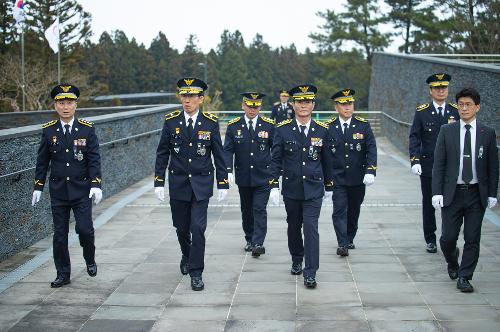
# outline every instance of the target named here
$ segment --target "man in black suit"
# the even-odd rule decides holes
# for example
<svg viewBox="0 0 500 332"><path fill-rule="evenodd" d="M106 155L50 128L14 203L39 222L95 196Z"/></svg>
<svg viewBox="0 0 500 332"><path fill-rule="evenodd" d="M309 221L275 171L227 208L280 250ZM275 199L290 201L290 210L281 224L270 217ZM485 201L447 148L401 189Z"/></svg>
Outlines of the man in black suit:
<svg viewBox="0 0 500 332"><path fill-rule="evenodd" d="M440 245L448 265L448 274L452 280L457 279L457 288L463 292L473 292L473 287L469 282L472 277L478 261L480 245L481 227L486 207L493 208L497 203L497 197L499 169L498 152L496 144L496 135L495 130L480 123L476 119L476 114L480 108L480 94L472 88L464 88L456 96L461 121L443 126L438 137L434 157L434 163L432 177L432 203L435 208L442 208L442 234L440 240ZM459 250L456 246L462 223L464 224L464 246L461 264L458 263Z"/></svg>
<svg viewBox="0 0 500 332"><path fill-rule="evenodd" d="M429 93L433 102L419 105L416 109L409 136L409 151L412 173L419 176L421 185L422 199L422 213L424 238L426 242L426 251L430 253L437 253L435 230L436 232L436 227L435 210L432 205L432 178L433 156L437 138L442 125L458 121L459 117L455 104L446 102L448 95L448 87L452 76L445 73L437 73L428 77L426 81L429 86Z"/></svg>

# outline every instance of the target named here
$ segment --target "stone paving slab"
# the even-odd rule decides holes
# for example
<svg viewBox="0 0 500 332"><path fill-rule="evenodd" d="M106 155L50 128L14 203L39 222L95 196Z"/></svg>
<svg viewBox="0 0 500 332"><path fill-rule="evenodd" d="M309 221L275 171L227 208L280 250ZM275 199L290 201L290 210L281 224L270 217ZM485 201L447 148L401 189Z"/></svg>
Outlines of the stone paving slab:
<svg viewBox="0 0 500 332"><path fill-rule="evenodd" d="M265 255L255 259L242 250L244 244L237 189L232 188L226 202L221 205L212 200L209 208L204 279L206 287L203 292L192 292L188 278L179 273L180 252L171 219L168 203L159 204L151 190L129 202L96 231L98 274L94 279L87 275L78 242L70 247L72 266L72 283L60 289L51 289L49 283L55 276L54 264L49 260L0 294L0 331L239 331L500 331L500 227L487 220L483 224L480 260L472 282L476 290L473 294L461 294L447 275L445 262L441 253L426 254L421 225L420 182L394 155L407 159L383 138L379 138L379 168L375 185L368 188L361 214L356 246L345 259L334 254L337 246L331 220L332 203L323 204L319 225L320 237L320 268L317 275L318 288L314 290L304 289L302 276L292 276L289 272L291 261L287 247L284 205L268 208L268 231ZM4 277L30 259L51 247L50 236L12 258L0 263L0 279ZM149 178L104 201L94 210L95 217L105 213L121 201L150 184ZM499 215L500 208L492 211Z"/></svg>

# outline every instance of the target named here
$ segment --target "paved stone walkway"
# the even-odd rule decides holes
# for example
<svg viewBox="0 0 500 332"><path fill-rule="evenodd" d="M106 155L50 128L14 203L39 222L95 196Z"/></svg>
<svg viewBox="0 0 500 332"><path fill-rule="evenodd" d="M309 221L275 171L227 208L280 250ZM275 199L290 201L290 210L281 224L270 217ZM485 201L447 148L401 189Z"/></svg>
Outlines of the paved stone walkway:
<svg viewBox="0 0 500 332"><path fill-rule="evenodd" d="M421 225L419 181L410 172L405 158L383 138L379 140L379 169L376 183L368 189L360 220L360 229L355 242L357 248L346 259L336 256L336 241L331 221L332 203L323 206L320 222L320 268L317 275L318 287L314 290L304 289L302 277L290 276L290 259L287 247L285 213L284 207L269 207L268 235L266 241L266 254L257 259L244 252L237 190L233 187L225 206L217 205L213 199L209 209L204 280L206 289L200 293L191 291L188 277L182 277L178 267L180 253L167 204L158 204L152 190L144 190L152 181L147 179L108 199L96 209L95 216L112 215L111 219L96 230L98 276L92 279L86 274L80 248L77 242L70 247L73 270L71 284L61 289L51 289L49 285L56 275L51 258L24 278L0 294L0 331L23 331L262 331L500 331L500 227L492 222L498 222L499 208L495 209L484 222L480 258L473 282L476 292L471 294L460 293L448 277L442 253L430 254L425 252ZM0 279L10 276L16 267L50 247L51 239L47 238L20 254L0 264ZM134 200L129 196L141 190L147 192ZM116 210L121 201L124 207Z"/></svg>

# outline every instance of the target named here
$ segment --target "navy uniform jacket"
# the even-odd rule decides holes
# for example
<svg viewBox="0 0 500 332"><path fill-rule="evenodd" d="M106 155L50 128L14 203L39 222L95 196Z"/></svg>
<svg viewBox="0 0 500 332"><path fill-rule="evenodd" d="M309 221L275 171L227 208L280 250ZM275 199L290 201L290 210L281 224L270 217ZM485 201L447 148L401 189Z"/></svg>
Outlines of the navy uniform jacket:
<svg viewBox="0 0 500 332"><path fill-rule="evenodd" d="M333 157L333 180L335 185L355 186L363 184L363 179L365 174L371 174L376 175L377 163L377 150L375 138L368 121L355 115L351 120L347 135L347 141L345 141L339 119L333 118L327 122L331 138L330 143L330 152Z"/></svg>
<svg viewBox="0 0 500 332"><path fill-rule="evenodd" d="M432 103L426 103L417 107L412 125L410 130L409 141L409 152L411 165L421 164L422 172L422 176L431 177L432 173L434 151L438 135L440 131L440 127L444 124L451 123L459 121L459 117L456 104L447 103L445 107L445 118L443 119L439 114Z"/></svg>
<svg viewBox="0 0 500 332"><path fill-rule="evenodd" d="M332 174L332 161L331 154L328 149L329 136L327 124L312 119L306 140L303 144L300 131L296 121L289 119L277 125L272 150L272 158L271 169L272 179L270 183L272 188L277 187L278 183L278 179L281 174L281 169L283 169L282 181L282 195L288 198L298 200L308 200L324 196L324 188L328 191L333 190Z"/></svg>
<svg viewBox="0 0 500 332"><path fill-rule="evenodd" d="M233 153L234 157L235 180L237 185L242 186L252 187L268 185L271 178L270 163L271 165L271 149L273 144L274 132L274 121L265 117L259 116L255 125L254 136L251 137L245 121L245 117L239 117L230 121L227 128L224 145L224 150L226 158L227 172L233 172Z"/></svg>
<svg viewBox="0 0 500 332"><path fill-rule="evenodd" d="M191 189L198 201L208 199L213 195L214 167L211 159L213 154L216 168L217 185L218 189L229 189L227 175L217 117L209 112L199 112L194 128L192 137L188 137L183 111L177 110L166 115L165 121L156 154L154 187L161 187L165 185L165 171L168 165L168 180L170 197L177 200L191 201Z"/></svg>
<svg viewBox="0 0 500 332"><path fill-rule="evenodd" d="M34 190L43 190L46 179L47 172L50 165L49 188L51 197L62 200L77 200L88 196L91 187L101 188L101 169L99 149L99 143L93 127L93 123L82 119L75 118L70 135L70 142L66 142L62 125L60 120L54 120L42 125L42 136L37 156Z"/></svg>
<svg viewBox="0 0 500 332"><path fill-rule="evenodd" d="M287 105L285 110L282 109L282 105L281 102L278 102L274 104L272 108L271 117L275 122L277 124L285 120L290 119L294 119L295 115L292 104L288 102L285 104Z"/></svg>

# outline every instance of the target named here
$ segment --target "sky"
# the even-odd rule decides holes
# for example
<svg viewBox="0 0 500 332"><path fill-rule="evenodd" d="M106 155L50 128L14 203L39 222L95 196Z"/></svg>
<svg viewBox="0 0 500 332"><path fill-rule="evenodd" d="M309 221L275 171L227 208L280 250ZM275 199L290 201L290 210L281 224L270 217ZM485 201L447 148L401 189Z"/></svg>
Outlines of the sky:
<svg viewBox="0 0 500 332"><path fill-rule="evenodd" d="M254 0L250 1L226 0L133 1L127 0L78 0L85 10L92 15L92 28L93 34L92 41L97 42L103 31L123 30L129 39L133 37L147 47L160 31L164 33L173 47L182 52L189 34L195 34L198 39L198 47L205 53L217 47L222 32L226 29L232 32L238 30L242 33L245 43L249 45L257 33L262 35L264 41L274 48L281 46L288 46L293 43L301 53L308 47L312 50L317 49L308 36L312 32L320 32L319 26L325 21L315 14L319 11L323 12L327 9L341 10L346 0Z"/></svg>

